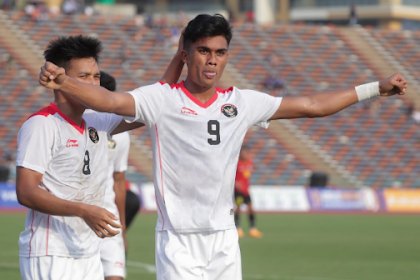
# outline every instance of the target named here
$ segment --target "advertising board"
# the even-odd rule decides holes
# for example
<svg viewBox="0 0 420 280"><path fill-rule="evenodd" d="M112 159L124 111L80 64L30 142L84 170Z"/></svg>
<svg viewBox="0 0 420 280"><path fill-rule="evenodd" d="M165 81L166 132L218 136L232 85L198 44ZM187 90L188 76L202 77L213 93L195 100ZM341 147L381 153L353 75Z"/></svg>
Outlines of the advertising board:
<svg viewBox="0 0 420 280"><path fill-rule="evenodd" d="M389 212L420 212L420 189L384 189L382 192L383 197L386 207Z"/></svg>
<svg viewBox="0 0 420 280"><path fill-rule="evenodd" d="M286 211L296 212L309 211L310 207L307 197L305 188L300 186L262 186L254 185L256 186L251 186L250 191L252 202L254 210L259 211L279 212Z"/></svg>
<svg viewBox="0 0 420 280"><path fill-rule="evenodd" d="M312 188L308 190L308 196L312 210L317 211L363 211L367 210L372 211L376 211L380 209L379 201L375 192L371 190L367 189L340 189L318 188Z"/></svg>
<svg viewBox="0 0 420 280"><path fill-rule="evenodd" d="M15 184L3 183L2 181L0 184L0 208L3 209L24 209L26 208L21 205L20 205L17 199L15 187Z"/></svg>

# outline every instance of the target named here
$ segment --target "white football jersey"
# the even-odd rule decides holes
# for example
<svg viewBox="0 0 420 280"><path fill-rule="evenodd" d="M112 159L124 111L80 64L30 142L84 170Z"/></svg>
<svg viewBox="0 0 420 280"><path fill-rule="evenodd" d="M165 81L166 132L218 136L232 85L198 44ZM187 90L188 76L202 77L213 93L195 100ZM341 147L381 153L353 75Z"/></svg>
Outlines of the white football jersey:
<svg viewBox="0 0 420 280"><path fill-rule="evenodd" d="M112 114L98 113L87 114L83 116L84 121L81 127L74 122L61 112L54 103L30 117L23 125L18 136L18 147L16 165L44 174L39 187L64 200L94 205L103 207L108 166L108 135L121 122L122 117ZM20 256L27 257L36 257L52 255L76 258L89 257L98 253L101 240L80 217L55 216L28 209L25 227L19 238Z"/></svg>
<svg viewBox="0 0 420 280"><path fill-rule="evenodd" d="M180 233L223 230L235 227L233 216L234 212L234 185L236 169L241 146L246 133L250 126L257 125L267 128L269 119L279 107L282 99L273 97L260 92L249 90L240 90L234 87L227 90L216 88L216 94L204 105L190 93L182 83L173 85L158 83L136 89L130 92L135 101L136 116L125 120L144 123L150 130L152 140L154 160L154 181L158 211L157 231L172 229Z"/></svg>
<svg viewBox="0 0 420 280"><path fill-rule="evenodd" d="M109 154L109 163L108 174L106 191L104 208L118 217L119 217L119 214L117 206L115 202L114 179L113 176L114 172L125 172L127 169L127 165L130 146L130 137L128 132L124 132L119 134L114 135L108 140Z"/></svg>

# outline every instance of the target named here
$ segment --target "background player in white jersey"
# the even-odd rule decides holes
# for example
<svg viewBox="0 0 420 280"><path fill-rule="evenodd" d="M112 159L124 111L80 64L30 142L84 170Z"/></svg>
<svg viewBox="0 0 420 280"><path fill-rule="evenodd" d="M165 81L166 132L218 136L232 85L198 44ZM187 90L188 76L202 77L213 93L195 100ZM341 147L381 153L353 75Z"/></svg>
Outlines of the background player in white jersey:
<svg viewBox="0 0 420 280"><path fill-rule="evenodd" d="M84 114L85 106L61 90L56 89L54 103L30 117L23 125L18 135L17 172L16 192L19 202L29 208L24 231L19 238L21 275L23 279L87 279L103 279L103 272L99 252L101 238L114 236L120 232L114 228L120 228L117 217L103 208L108 160L108 135L141 126L128 124L119 116L112 114L96 113ZM71 77L85 84L98 86L100 73L98 67L99 54L102 49L100 41L94 38L80 36L59 38L50 42L45 53L46 61L52 61L64 68ZM171 73L177 73L176 68L183 63L170 63Z"/></svg>
<svg viewBox="0 0 420 280"><path fill-rule="evenodd" d="M156 230L156 262L158 279L241 279L241 264L237 233L234 222L234 179L241 145L248 129L253 125L267 127L270 120L305 117L321 117L333 114L363 99L379 95L405 94L406 81L399 73L385 80L341 91L319 93L308 96L276 98L254 90L241 90L235 87L225 90L215 87L228 60L228 48L232 36L230 24L220 15L200 15L188 23L184 33L184 50L181 57L188 66L188 75L185 81L174 85L159 83L139 88L129 93L113 93L103 89L80 83L65 74L65 70L47 62L41 69L39 83L44 86L63 90L93 109L132 117L133 121L143 122L150 130L153 145L154 161L154 179L158 210L158 220Z"/></svg>
<svg viewBox="0 0 420 280"><path fill-rule="evenodd" d="M122 225L121 232L113 238L103 239L100 253L105 277L106 280L119 280L125 278L125 246L126 242L125 209L126 190L125 179L125 172L127 169L130 144L130 137L128 132L124 132L111 136L108 140L109 154L108 175L104 207L118 218ZM111 91L116 91L116 81L112 76L101 70L100 81L100 85L105 88Z"/></svg>

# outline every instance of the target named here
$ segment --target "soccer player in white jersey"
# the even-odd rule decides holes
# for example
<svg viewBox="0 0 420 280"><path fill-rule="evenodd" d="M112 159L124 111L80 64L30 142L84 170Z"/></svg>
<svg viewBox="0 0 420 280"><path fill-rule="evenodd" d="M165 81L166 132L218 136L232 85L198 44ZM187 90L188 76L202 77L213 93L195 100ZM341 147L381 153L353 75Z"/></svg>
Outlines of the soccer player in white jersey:
<svg viewBox="0 0 420 280"><path fill-rule="evenodd" d="M21 234L19 240L21 277L25 280L39 279L66 280L92 280L104 278L102 266L99 253L101 238L118 235L120 226L117 222L118 218L112 213L103 208L108 166L108 135L141 126L143 124L127 124L121 117L114 114L96 113L84 114L86 106L59 89L54 89L55 102L31 116L23 125L18 135L17 168L17 176L16 189L19 202L29 208L25 224L25 229ZM98 67L99 54L102 49L100 41L94 38L76 36L59 38L50 42L44 54L47 61L52 61L64 68L69 76L84 84L99 86L100 73ZM173 73L177 73L177 80L182 69L176 68L183 63L173 60L168 69L168 82Z"/></svg>
<svg viewBox="0 0 420 280"><path fill-rule="evenodd" d="M125 173L127 169L128 158L130 146L130 137L128 132L123 132L112 136L108 140L109 155L108 162L108 177L106 183L105 203L103 207L116 216L122 225L121 232L113 238L109 238L103 239L100 254L104 272L105 280L120 280L125 278L125 247L126 241L125 232L126 228L125 223L125 202L126 196ZM102 70L100 73L100 85L105 88L111 91L116 91L116 83L115 78Z"/></svg>
<svg viewBox="0 0 420 280"><path fill-rule="evenodd" d="M45 87L63 90L94 110L129 116L130 120L144 123L150 130L153 145L154 163L154 180L158 211L158 219L156 229L156 262L158 279L241 279L241 263L237 232L234 221L234 189L235 173L241 145L248 129L255 124L266 128L270 120L306 117L321 117L333 114L363 99L380 95L404 94L407 82L399 73L385 80L340 91L319 93L307 96L276 98L260 92L232 87L226 90L215 87L228 60L228 48L232 36L230 24L220 15L199 15L187 25L184 34L184 50L181 54L183 61L188 67L188 75L185 81L177 84L158 83L136 89L128 93L113 93L104 89L81 83L67 75L64 69L47 62L41 69L39 83Z"/></svg>

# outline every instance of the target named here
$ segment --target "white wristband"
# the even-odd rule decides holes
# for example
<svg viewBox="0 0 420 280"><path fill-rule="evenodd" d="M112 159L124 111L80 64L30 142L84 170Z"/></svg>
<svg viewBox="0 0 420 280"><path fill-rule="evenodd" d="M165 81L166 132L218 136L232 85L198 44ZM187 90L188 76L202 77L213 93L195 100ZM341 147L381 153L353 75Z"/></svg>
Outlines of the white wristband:
<svg viewBox="0 0 420 280"><path fill-rule="evenodd" d="M369 83L357 86L355 88L358 98L359 101L370 98L375 96L379 96L380 95L379 88L379 82L377 81L375 82Z"/></svg>

